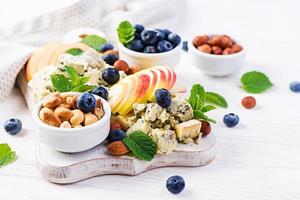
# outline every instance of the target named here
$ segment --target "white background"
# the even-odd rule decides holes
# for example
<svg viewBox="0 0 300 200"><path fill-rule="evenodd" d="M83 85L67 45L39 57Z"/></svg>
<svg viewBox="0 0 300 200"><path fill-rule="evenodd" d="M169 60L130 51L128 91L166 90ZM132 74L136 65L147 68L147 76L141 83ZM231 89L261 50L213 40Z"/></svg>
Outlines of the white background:
<svg viewBox="0 0 300 200"><path fill-rule="evenodd" d="M205 76L190 64L188 54L183 53L181 63L176 70L182 83L190 87L192 83L199 82L204 85L207 90L217 91L224 95L229 103L229 108L221 109L211 112L211 116L216 118L218 122L212 129L217 138L219 150L216 160L207 166L199 168L171 168L157 169L135 177L119 176L105 176L93 178L79 183L63 186L50 183L44 180L35 165L35 152L36 142L33 124L21 94L15 89L7 100L0 105L0 125L9 117L18 117L22 119L24 126L24 132L19 136L9 136L1 129L0 134L0 142L8 142L18 154L18 159L15 163L0 169L0 199L7 199L114 199L206 199L226 199L230 200L255 199L271 200L278 199L300 199L300 94L292 93L288 87L289 83L294 80L300 80L300 48L300 1L284 0L280 1L244 0L239 1L229 0L188 0L184 18L178 22L176 29L185 39L191 39L194 35L202 33L226 33L234 36L243 42L248 49L248 64L240 73L232 77L224 78L212 78ZM8 1L0 0L0 25L8 24L69 4L72 0L64 2L57 1L12 0ZM246 110L241 107L240 102L241 98L248 95L239 88L239 78L241 74L250 70L257 70L265 72L270 78L275 86L265 94L255 95L258 105L254 110ZM182 175L186 181L186 190L177 196L169 194L165 188L165 182L168 177L175 174ZM240 117L240 123L237 127L230 129L225 127L222 122L223 115L229 112L236 112Z"/></svg>

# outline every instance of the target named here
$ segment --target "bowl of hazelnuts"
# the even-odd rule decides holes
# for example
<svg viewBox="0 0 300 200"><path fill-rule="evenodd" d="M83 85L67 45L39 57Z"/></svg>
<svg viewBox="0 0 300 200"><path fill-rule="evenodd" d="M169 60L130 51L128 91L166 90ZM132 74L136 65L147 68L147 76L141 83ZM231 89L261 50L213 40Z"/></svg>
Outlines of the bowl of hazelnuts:
<svg viewBox="0 0 300 200"><path fill-rule="evenodd" d="M241 68L242 68L246 61L246 52L245 47L238 42L227 35L199 35L194 37L190 43L191 55L191 59L194 65L198 68L205 74L212 76L227 76L235 73Z"/></svg>

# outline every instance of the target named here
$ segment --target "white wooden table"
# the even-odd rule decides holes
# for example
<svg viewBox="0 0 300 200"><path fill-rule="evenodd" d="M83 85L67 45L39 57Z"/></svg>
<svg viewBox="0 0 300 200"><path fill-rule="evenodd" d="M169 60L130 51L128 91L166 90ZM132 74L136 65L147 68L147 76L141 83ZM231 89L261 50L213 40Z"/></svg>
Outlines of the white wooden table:
<svg viewBox="0 0 300 200"><path fill-rule="evenodd" d="M157 169L135 177L119 176L101 176L71 185L55 185L44 180L37 169L35 163L36 138L34 125L21 95L18 90L14 89L9 98L0 105L0 125L9 117L18 117L22 119L24 126L24 132L18 136L7 135L1 128L0 135L0 142L8 142L18 154L18 159L15 163L0 169L0 199L16 199L52 199L116 199L120 200L129 199L206 199L228 199L232 200L253 199L271 200L278 199L300 199L300 94L292 93L288 88L288 84L294 80L300 80L299 69L300 64L299 51L300 43L299 36L300 2L288 0L276 1L236 1L232 0L214 1L188 1L185 22L177 25L185 38L189 38L198 33L226 33L237 36L241 40L245 42L248 48L248 65L240 73L233 77L223 78L214 78L206 77L190 65L187 54L183 53L181 65L176 68L182 82L190 87L192 83L200 82L208 90L217 91L224 95L230 104L228 109L218 109L210 114L218 120L218 124L212 127L219 146L219 150L216 160L207 166L199 168L171 168ZM257 102L257 107L252 110L243 109L240 104L241 98L248 94L239 89L239 78L244 71L259 70L265 72L271 79L276 86L265 94L255 95ZM168 177L177 173L186 179L186 187L185 191L176 196L170 194L165 188L165 182ZM240 117L240 124L236 127L231 129L224 126L222 121L223 115L230 112L237 113Z"/></svg>

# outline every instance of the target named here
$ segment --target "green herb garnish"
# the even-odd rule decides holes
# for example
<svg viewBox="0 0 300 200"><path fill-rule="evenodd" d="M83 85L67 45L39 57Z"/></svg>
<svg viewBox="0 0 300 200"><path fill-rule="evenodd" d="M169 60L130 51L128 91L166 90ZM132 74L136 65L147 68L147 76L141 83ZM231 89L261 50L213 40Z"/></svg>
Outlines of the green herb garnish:
<svg viewBox="0 0 300 200"><path fill-rule="evenodd" d="M72 48L66 51L67 54L70 54L74 56L78 56L82 54L83 52L84 51L78 48Z"/></svg>
<svg viewBox="0 0 300 200"><path fill-rule="evenodd" d="M215 120L210 118L203 113L216 109L216 107L212 105L208 104L206 104L207 102L212 103L213 103L222 107L227 107L227 103L225 99L220 95L216 93L212 92L206 92L204 88L199 84L194 84L191 90L190 96L188 100L193 110L194 117L198 119L202 119L209 122L216 123L216 121Z"/></svg>
<svg viewBox="0 0 300 200"><path fill-rule="evenodd" d="M107 43L106 39L101 37L97 35L88 35L84 37L81 42L88 45L89 46L93 48L98 51L100 47L101 46L106 43Z"/></svg>
<svg viewBox="0 0 300 200"><path fill-rule="evenodd" d="M148 161L152 160L157 152L157 148L156 144L152 139L151 137L147 135L142 131L135 131L131 133L124 138L123 141L128 148L132 151L133 155L137 157L139 159Z"/></svg>
<svg viewBox="0 0 300 200"><path fill-rule="evenodd" d="M214 92L206 92L206 102L212 103L221 107L226 108L228 107L228 103L226 102L225 98L218 94Z"/></svg>
<svg viewBox="0 0 300 200"><path fill-rule="evenodd" d="M65 66L65 69L68 75L68 77L65 77L67 76L61 74L57 74L51 75L51 79L54 89L59 92L66 92L70 91L77 92L84 92L92 89L96 87L95 85L88 85L87 83L90 77L86 76L81 77L78 73L74 68L69 66Z"/></svg>
<svg viewBox="0 0 300 200"><path fill-rule="evenodd" d="M241 78L242 87L246 92L251 93L261 93L272 87L273 85L269 79L264 73L256 71L252 71L244 74Z"/></svg>
<svg viewBox="0 0 300 200"><path fill-rule="evenodd" d="M118 37L120 42L125 45L134 40L135 36L135 31L136 31L132 24L128 21L122 21L119 25L117 29Z"/></svg>
<svg viewBox="0 0 300 200"><path fill-rule="evenodd" d="M0 168L15 161L17 157L15 151L12 151L12 150L8 144L4 143L2 144L0 144Z"/></svg>

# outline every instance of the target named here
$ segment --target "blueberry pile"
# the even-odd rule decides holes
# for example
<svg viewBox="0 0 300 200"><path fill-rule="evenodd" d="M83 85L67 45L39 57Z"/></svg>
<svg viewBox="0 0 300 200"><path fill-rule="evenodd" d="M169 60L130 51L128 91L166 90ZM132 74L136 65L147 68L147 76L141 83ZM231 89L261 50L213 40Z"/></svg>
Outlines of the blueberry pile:
<svg viewBox="0 0 300 200"><path fill-rule="evenodd" d="M181 37L175 33L168 31L170 30L164 29L145 30L144 26L140 25L141 24L137 24L133 27L135 28L135 33L134 40L133 40L126 45L126 47L132 50L137 52L150 53L161 53L169 51L173 49L178 45L179 45L181 41Z"/></svg>

